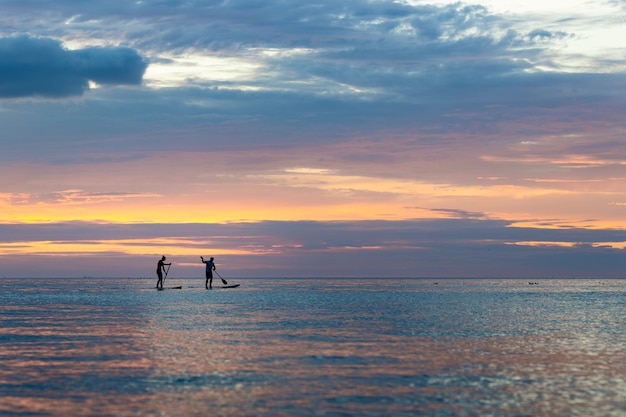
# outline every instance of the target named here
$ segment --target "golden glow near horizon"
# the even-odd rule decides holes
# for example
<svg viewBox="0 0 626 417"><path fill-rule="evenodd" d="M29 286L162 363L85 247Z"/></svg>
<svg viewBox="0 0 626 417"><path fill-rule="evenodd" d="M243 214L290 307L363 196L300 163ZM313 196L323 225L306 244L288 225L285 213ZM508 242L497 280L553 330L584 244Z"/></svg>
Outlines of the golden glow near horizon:
<svg viewBox="0 0 626 417"><path fill-rule="evenodd" d="M544 247L555 247L572 248L580 246L586 246L598 248L626 249L626 241L604 242L568 242L546 241L517 241L515 242L510 242L505 244L521 246Z"/></svg>
<svg viewBox="0 0 626 417"><path fill-rule="evenodd" d="M414 158L409 152L395 168L394 174L369 170L367 166L349 170L305 163L316 158L312 150L305 150L294 156L285 155L285 160L301 160L301 164L279 168L232 161L242 158L242 154L172 153L168 155L169 176L156 175L150 167L163 163L159 157L124 163L74 165L65 167L45 166L5 167L5 191L0 194L1 223L39 223L73 221L128 223L183 223L198 222L215 223L272 220L349 220L439 218L453 215L435 209L453 207L461 201L465 210L480 213L495 219L513 219L516 225L540 225L564 223L577 224L587 228L611 226L624 229L623 210L626 198L622 192L626 179L615 175L621 163L601 163L589 158L575 157L559 159L557 170L545 177L531 177L525 169L517 181L501 174L513 165L534 167L553 165L552 159L528 161L522 157L512 161L480 156L480 162L494 165L494 173L467 178L463 170L452 170L457 162L448 160L451 175L437 182L412 174L414 166L407 162ZM554 177L575 172L581 163L610 168L602 178ZM336 150L332 146L328 150L318 148L317 152L347 152L340 147ZM203 167L205 158L215 160L210 169ZM7 181L11 172L15 182ZM27 186L15 187L16 181Z"/></svg>
<svg viewBox="0 0 626 417"><path fill-rule="evenodd" d="M242 249L225 249L217 247L210 241L204 241L196 239L174 238L165 239L160 237L159 239L128 239L94 240L52 241L34 241L14 242L6 244L0 244L0 255L49 255L60 256L66 253L79 254L114 253L129 255L142 255L148 253L156 254L167 253L174 256L189 255L194 255L200 251L208 251L216 255L240 255L264 252L260 250Z"/></svg>

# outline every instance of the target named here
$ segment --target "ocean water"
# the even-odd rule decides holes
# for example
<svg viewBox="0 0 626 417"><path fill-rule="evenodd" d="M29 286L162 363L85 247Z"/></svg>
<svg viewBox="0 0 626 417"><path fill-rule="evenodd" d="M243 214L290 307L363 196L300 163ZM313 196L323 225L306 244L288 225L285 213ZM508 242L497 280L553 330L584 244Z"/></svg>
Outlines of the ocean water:
<svg viewBox="0 0 626 417"><path fill-rule="evenodd" d="M469 279L464 280L390 279L232 279L242 285L235 289L205 291L203 279L191 280L173 279L165 285L183 285L181 290L155 291L153 279L3 279L0 283L0 416L553 416L626 416L626 280L541 280L530 286L527 280Z"/></svg>

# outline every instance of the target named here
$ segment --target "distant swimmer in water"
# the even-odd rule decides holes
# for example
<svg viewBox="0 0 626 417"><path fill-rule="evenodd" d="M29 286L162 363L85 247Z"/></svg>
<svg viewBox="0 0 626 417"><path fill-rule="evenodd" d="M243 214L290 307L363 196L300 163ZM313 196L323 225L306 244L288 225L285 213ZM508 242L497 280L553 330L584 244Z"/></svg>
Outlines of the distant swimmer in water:
<svg viewBox="0 0 626 417"><path fill-rule="evenodd" d="M163 271L165 271L165 265L171 265L171 263L164 263L167 257L163 256L162 257L158 262L157 268L156 271L158 278L157 285L156 283L156 288L163 288Z"/></svg>
<svg viewBox="0 0 626 417"><path fill-rule="evenodd" d="M205 261L203 257L201 255L202 264L203 262L206 266L206 270L205 275L206 276L205 287L207 289L212 289L212 286L213 272L216 268L214 263L214 259L212 256L209 261Z"/></svg>

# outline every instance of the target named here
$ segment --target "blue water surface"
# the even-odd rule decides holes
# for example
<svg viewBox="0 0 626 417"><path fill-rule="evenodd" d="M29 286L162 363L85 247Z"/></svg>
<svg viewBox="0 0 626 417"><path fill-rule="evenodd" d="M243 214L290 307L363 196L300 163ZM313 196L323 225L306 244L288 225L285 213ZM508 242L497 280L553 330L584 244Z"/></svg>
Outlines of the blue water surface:
<svg viewBox="0 0 626 417"><path fill-rule="evenodd" d="M165 285L184 287L178 290L155 291L153 279L3 279L0 286L0 416L519 416L626 416L626 280L543 280L531 285L526 280L332 279L237 279L240 288L205 290L203 280L172 280Z"/></svg>

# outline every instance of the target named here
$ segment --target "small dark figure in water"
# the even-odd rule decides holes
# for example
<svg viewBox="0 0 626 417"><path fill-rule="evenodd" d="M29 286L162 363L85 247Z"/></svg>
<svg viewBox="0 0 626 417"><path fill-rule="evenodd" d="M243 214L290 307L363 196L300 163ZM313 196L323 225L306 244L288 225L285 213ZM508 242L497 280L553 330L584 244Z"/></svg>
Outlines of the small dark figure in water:
<svg viewBox="0 0 626 417"><path fill-rule="evenodd" d="M207 289L212 289L212 286L213 272L216 268L214 263L214 259L212 256L209 261L205 261L203 257L201 255L202 264L203 262L206 266L206 270L205 275L206 276L205 287Z"/></svg>
<svg viewBox="0 0 626 417"><path fill-rule="evenodd" d="M163 256L162 257L158 262L157 268L156 271L158 278L158 280L156 286L157 290L158 288L162 289L163 287L163 271L165 271L165 265L171 265L171 263L164 263L167 257Z"/></svg>

